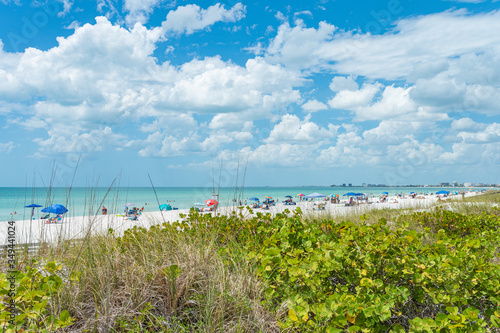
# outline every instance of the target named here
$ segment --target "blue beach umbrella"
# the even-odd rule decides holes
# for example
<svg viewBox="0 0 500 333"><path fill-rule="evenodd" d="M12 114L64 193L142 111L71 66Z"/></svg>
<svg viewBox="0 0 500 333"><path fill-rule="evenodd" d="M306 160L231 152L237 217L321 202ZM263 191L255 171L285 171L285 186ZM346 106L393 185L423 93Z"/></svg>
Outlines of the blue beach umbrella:
<svg viewBox="0 0 500 333"><path fill-rule="evenodd" d="M381 193L384 195L388 195L390 193L386 192Z"/></svg>
<svg viewBox="0 0 500 333"><path fill-rule="evenodd" d="M351 192L349 192L343 195L344 196L357 196L357 193Z"/></svg>
<svg viewBox="0 0 500 333"><path fill-rule="evenodd" d="M248 199L251 201L260 201L259 198L255 197L252 197Z"/></svg>
<svg viewBox="0 0 500 333"><path fill-rule="evenodd" d="M288 198L292 198L292 196L288 195L284 197Z"/></svg>
<svg viewBox="0 0 500 333"><path fill-rule="evenodd" d="M24 207L28 208L32 208L31 218L33 219L34 213L35 208L39 207L43 207L41 205L35 204L31 204Z"/></svg>
<svg viewBox="0 0 500 333"><path fill-rule="evenodd" d="M171 205L167 204L163 204L159 206L160 211L161 210L163 210L167 211L172 210L172 209Z"/></svg>
<svg viewBox="0 0 500 333"><path fill-rule="evenodd" d="M53 204L50 206L46 207L40 211L46 213L59 214L63 214L69 211L68 210L68 209L62 205L58 204Z"/></svg>
<svg viewBox="0 0 500 333"><path fill-rule="evenodd" d="M443 190L436 192L436 194L447 194L451 193L448 191Z"/></svg>
<svg viewBox="0 0 500 333"><path fill-rule="evenodd" d="M31 204L24 207L29 208L42 207L42 205L35 204Z"/></svg>

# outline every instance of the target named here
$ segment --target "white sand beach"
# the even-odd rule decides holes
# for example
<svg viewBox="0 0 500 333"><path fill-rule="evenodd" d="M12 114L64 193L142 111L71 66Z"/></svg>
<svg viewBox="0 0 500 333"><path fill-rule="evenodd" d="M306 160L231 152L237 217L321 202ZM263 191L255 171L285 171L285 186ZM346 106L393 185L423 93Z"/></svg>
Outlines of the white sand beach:
<svg viewBox="0 0 500 333"><path fill-rule="evenodd" d="M166 222L170 223L181 219L180 214L189 214L189 209L179 210L148 212L143 213L136 222L122 216L108 215L69 217L64 217L61 222L48 224L43 220L27 220L17 221L12 225L7 222L0 222L0 245L7 245L9 240L9 231L12 239L12 226L15 226L15 244L37 243L81 239L91 234L107 233L111 227L117 235L121 235L127 229L137 226L149 228L150 226ZM259 212L275 215L282 212L286 209L293 211L296 207L300 207L304 214L313 214L319 216L324 214L330 217L340 216L353 212L361 214L369 210L378 209L427 208L435 203L439 197L435 195L428 195L415 198L403 198L389 197L387 202L382 203L378 202L378 198L370 198L367 202L352 206L345 206L346 200L338 204L326 203L323 210L318 210L318 205L326 202L317 199L313 202L297 202L297 205L286 205L278 202L275 206L270 206L268 210L258 208L253 210L253 215ZM234 207L220 207L216 214L229 214L238 209ZM467 197L481 194L477 192L469 192L464 195ZM251 218L250 212L244 209L242 214ZM461 198L460 195L452 196L442 199L447 200L451 198ZM213 212L203 214L214 214Z"/></svg>

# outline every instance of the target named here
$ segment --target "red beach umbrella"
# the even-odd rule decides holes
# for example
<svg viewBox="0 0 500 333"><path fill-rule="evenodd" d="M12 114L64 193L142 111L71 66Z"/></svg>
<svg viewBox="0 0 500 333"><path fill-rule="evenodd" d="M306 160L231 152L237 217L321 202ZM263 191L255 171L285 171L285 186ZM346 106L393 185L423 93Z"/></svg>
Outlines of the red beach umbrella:
<svg viewBox="0 0 500 333"><path fill-rule="evenodd" d="M207 206L217 205L219 203L215 200L211 199L207 200L204 202L208 205Z"/></svg>

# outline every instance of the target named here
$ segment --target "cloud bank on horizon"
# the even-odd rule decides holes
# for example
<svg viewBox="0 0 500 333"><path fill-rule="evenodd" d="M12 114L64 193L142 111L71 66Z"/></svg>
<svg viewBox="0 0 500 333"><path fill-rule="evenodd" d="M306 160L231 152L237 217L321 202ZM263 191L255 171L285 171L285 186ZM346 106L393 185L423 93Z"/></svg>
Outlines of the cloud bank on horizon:
<svg viewBox="0 0 500 333"><path fill-rule="evenodd" d="M250 185L284 185L292 178L290 185L343 183L345 174L355 183L431 183L440 180L500 182L500 11L495 1L442 1L423 8L395 0L365 2L363 7L346 1L277 2L264 6L250 2L179 3L161 0L90 1L66 0L26 3L2 0L0 35L0 117L2 124L0 151L7 160L16 161L17 166L2 164L1 170L14 176L6 185L22 184L35 163L42 170L49 170L53 162L73 167L78 155L86 172L118 173L122 164L132 173L143 173L146 165L159 176L167 172L177 176L168 185L196 185L204 176L191 176L223 160L227 168L235 168L237 162L248 165Z"/></svg>

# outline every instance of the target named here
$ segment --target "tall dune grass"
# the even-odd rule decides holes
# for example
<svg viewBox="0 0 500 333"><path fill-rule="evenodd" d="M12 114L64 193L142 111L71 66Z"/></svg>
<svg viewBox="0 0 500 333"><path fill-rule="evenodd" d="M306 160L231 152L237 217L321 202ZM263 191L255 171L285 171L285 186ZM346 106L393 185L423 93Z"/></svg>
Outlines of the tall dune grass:
<svg viewBox="0 0 500 333"><path fill-rule="evenodd" d="M59 298L53 300L53 307L67 310L78 320L70 329L75 332L93 331L100 332L140 332L144 331L167 332L269 332L278 331L275 319L262 305L264 287L254 274L252 263L243 259L241 252L220 253L220 248L212 241L217 238L209 232L195 235L164 232L158 227L154 233L148 233L148 239L134 236L124 241L113 234L91 236L81 249L77 246L51 250L52 257L46 259L65 263L66 268L74 265L74 270L80 274L79 281L68 283Z"/></svg>

